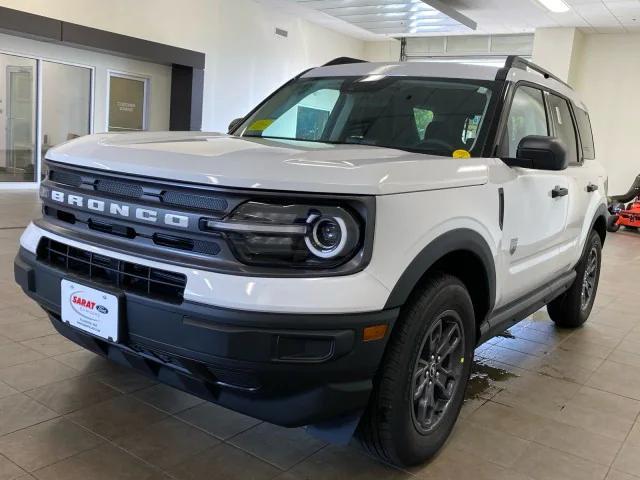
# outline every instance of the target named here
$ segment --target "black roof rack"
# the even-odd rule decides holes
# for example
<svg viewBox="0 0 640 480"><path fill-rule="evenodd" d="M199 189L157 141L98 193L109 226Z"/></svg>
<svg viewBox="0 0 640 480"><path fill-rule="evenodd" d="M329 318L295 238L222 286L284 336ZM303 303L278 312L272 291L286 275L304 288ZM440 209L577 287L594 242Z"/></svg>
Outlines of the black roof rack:
<svg viewBox="0 0 640 480"><path fill-rule="evenodd" d="M347 64L362 63L368 63L364 60L348 57L338 57L322 65L324 67L328 66L341 65Z"/></svg>
<svg viewBox="0 0 640 480"><path fill-rule="evenodd" d="M506 79L509 70L513 68L517 68L525 71L530 70L540 73L544 78L548 79L550 78L561 83L569 88L573 89L569 84L547 70L519 56L512 55L507 57L504 68L499 71L497 75L497 79L502 80Z"/></svg>

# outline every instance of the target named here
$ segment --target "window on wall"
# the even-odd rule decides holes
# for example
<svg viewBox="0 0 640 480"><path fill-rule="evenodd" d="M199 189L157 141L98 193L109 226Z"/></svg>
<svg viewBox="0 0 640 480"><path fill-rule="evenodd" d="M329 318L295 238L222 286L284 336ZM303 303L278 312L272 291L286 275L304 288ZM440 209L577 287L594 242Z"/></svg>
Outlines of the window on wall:
<svg viewBox="0 0 640 480"><path fill-rule="evenodd" d="M49 148L56 145L91 132L92 98L92 85L93 69L64 63L0 53L0 185L5 186L9 183L34 183L39 180L40 162Z"/></svg>
<svg viewBox="0 0 640 480"><path fill-rule="evenodd" d="M0 53L0 182L35 182L37 173L36 152L36 101L37 61L33 59Z"/></svg>
<svg viewBox="0 0 640 480"><path fill-rule="evenodd" d="M56 145L90 133L91 129L91 106L92 70L89 68L47 61L42 61L42 112L41 133L42 159L48 149Z"/></svg>
<svg viewBox="0 0 640 480"><path fill-rule="evenodd" d="M148 129L147 122L147 114L148 78L134 76L112 72L109 72L108 126L108 131L118 132L119 131L142 131Z"/></svg>

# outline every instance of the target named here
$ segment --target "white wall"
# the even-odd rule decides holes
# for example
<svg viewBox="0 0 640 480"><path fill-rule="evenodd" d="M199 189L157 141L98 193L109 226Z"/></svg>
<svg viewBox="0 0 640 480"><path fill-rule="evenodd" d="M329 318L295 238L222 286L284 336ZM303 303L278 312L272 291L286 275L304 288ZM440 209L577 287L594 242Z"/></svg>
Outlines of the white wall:
<svg viewBox="0 0 640 480"><path fill-rule="evenodd" d="M371 42L366 42L365 46L364 59L373 62L395 62L400 61L401 49L401 45L400 41L393 39L388 39L390 40Z"/></svg>
<svg viewBox="0 0 640 480"><path fill-rule="evenodd" d="M532 58L534 62L550 71L565 81L571 80L572 74L572 68L576 59L574 52L578 52L579 48L578 46L583 40L583 35L577 28L544 28L542 29L537 29L534 38L533 53Z"/></svg>
<svg viewBox="0 0 640 480"><path fill-rule="evenodd" d="M206 54L203 129L225 131L230 120L245 114L259 101L292 76L303 70L339 56L364 57L365 42L332 31L288 15L281 14L251 0L192 0L177 2L173 0L56 0L0 0L0 5L88 26L199 51ZM290 33L287 39L275 35L275 27L286 29Z"/></svg>
<svg viewBox="0 0 640 480"><path fill-rule="evenodd" d="M584 35L572 28L559 29L538 29L534 45L534 60L554 73L568 80L580 95L589 110L592 123L597 158L605 165L609 175L610 195L626 193L633 180L640 172L640 157L638 153L638 113L640 106L639 80L640 74L640 34L594 34Z"/></svg>
<svg viewBox="0 0 640 480"><path fill-rule="evenodd" d="M595 137L596 154L606 167L610 177L610 194L626 193L633 180L640 172L640 152L638 146L640 135L639 125L640 97L640 34L604 34L602 35L586 35L581 49L574 60L575 72L572 81L589 109Z"/></svg>

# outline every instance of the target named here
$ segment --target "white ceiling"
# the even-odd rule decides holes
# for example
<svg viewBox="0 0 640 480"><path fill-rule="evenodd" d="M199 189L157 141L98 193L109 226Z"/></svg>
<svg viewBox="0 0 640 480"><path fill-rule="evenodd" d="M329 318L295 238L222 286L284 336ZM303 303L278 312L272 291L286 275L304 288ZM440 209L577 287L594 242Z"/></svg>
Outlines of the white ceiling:
<svg viewBox="0 0 640 480"><path fill-rule="evenodd" d="M453 31L468 32L476 27L475 23L440 1L422 0L294 0L301 6L319 11L373 33L385 35L399 35L449 32Z"/></svg>
<svg viewBox="0 0 640 480"><path fill-rule="evenodd" d="M564 0L572 9L565 13L553 13L544 8L535 0L451 0L447 3L478 23L478 33L505 33L532 32L535 28L548 27L578 27L590 33L607 33L640 32L640 0Z"/></svg>
<svg viewBox="0 0 640 480"><path fill-rule="evenodd" d="M607 33L640 32L640 0L564 0L571 8L567 13L552 13L534 0L443 0L444 4L478 23L475 33L454 20L444 21L445 28L429 31L424 29L414 34L418 36L468 34L472 33L491 34L533 32L536 28L549 27L578 27L588 33ZM353 0L256 0L323 26L366 40L374 40L390 36L405 36L408 29L406 23L388 22L389 29L371 28L372 24L361 22L371 21L371 17L366 18L359 16L338 18L330 13L346 11L344 9L319 11L320 6L334 6ZM403 4L411 3L411 0L367 0L358 3L376 6L392 3ZM429 22L417 22L425 25ZM375 27L381 26L378 22Z"/></svg>

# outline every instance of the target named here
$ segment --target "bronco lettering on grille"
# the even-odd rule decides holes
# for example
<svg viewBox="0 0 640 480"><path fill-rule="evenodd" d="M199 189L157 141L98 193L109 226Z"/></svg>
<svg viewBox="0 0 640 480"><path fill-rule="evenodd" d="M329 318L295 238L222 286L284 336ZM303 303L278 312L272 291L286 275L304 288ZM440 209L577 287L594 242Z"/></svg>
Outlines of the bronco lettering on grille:
<svg viewBox="0 0 640 480"><path fill-rule="evenodd" d="M51 190L50 197L53 201L70 205L118 217L129 218L133 216L134 218L152 223L160 222L172 227L189 228L189 217L171 213L167 213L160 215L158 211L148 208L137 207L121 203L114 202L90 198L75 194L67 194L61 191Z"/></svg>

